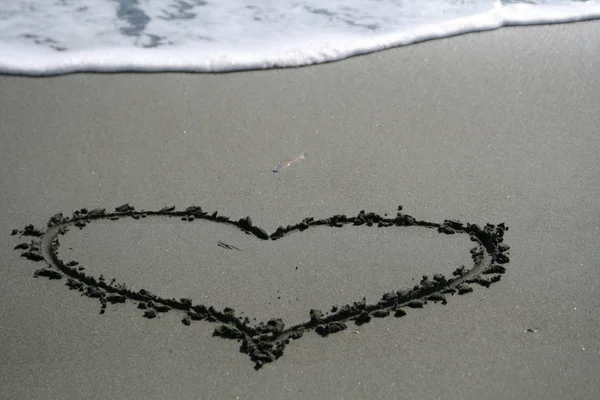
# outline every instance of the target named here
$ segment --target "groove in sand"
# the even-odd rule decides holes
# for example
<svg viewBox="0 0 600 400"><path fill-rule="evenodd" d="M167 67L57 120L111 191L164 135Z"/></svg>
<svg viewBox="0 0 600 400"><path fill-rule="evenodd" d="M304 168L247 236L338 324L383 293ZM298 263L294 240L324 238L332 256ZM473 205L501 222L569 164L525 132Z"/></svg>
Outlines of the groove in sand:
<svg viewBox="0 0 600 400"><path fill-rule="evenodd" d="M471 283L487 287L499 281L509 260L508 253L509 247L503 243L504 232L508 229L503 222L497 225L487 224L482 228L478 225L451 220L446 220L442 223L422 221L402 212L402 206L398 207L397 215L392 218L362 211L356 216L337 215L324 219L306 218L296 225L281 226L271 234L252 224L250 217L234 220L214 212L210 215L198 206L191 206L181 211L175 211L175 207L166 207L158 211L136 211L132 205L124 204L108 214L104 209L78 210L70 217L64 217L60 212L51 218L45 232L30 225L21 230L13 230L12 234L32 237L31 243L19 243L14 249L23 250L21 255L29 260L47 263L46 268L38 269L34 275L51 279L67 278L66 285L71 289L81 291L86 297L99 299L103 314L108 304L122 303L127 300L136 301L145 318L154 318L159 314L173 309L185 313L181 322L188 326L194 321L205 321L218 324L214 331L213 336L238 340L241 344L241 351L249 355L256 369L281 357L287 344L302 337L306 332L314 331L322 337L345 330L350 322L360 325L369 322L373 317L404 316L408 308L421 308L429 301L447 303L447 295L464 294L472 291ZM179 218L187 221L206 220L233 226L261 240L277 240L294 233L298 233L315 226L342 227L347 225L376 227L391 229L409 226L415 226L436 230L442 234L468 234L475 245L471 250L472 268L458 267L450 278L437 273L430 279L424 276L419 284L412 288L385 293L377 303L367 304L364 298L351 304L333 308L325 313L320 310L309 310L309 319L305 322L286 328L282 318L272 319L266 322L253 323L247 318L238 317L233 309L227 307L220 311L211 306L193 303L191 299L183 298L178 300L160 297L144 289L137 291L128 288L123 284L86 274L83 267L76 261L65 262L58 257L59 237L75 226L82 229L88 224L98 220L115 220L126 217L137 219L162 217Z"/></svg>

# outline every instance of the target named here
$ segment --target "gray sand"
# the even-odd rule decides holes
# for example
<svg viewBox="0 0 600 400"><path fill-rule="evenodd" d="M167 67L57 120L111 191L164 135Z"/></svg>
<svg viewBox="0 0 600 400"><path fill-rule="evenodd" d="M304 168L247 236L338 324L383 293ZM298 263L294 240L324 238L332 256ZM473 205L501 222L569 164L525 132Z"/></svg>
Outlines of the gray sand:
<svg viewBox="0 0 600 400"><path fill-rule="evenodd" d="M0 269L0 398L466 398L594 399L600 397L597 373L600 368L600 200L600 32L600 22L504 29L435 41L309 68L216 75L164 74L75 75L38 79L0 76L1 168L2 239ZM500 283L464 296L454 296L446 306L432 304L401 319L385 318L324 339L313 333L290 345L281 359L257 372L235 342L211 337L213 325L198 323L186 328L171 312L154 321L143 319L132 304L110 307L105 315L98 315L99 304L65 288L64 283L31 278L36 265L18 257L10 231L30 223L42 226L53 213L84 207L114 207L126 202L148 209L196 204L232 217L252 216L254 223L271 231L309 216L326 217L339 213L356 214L360 209L392 214L400 203L415 217L440 222L448 218L483 224L505 222L511 227L505 239L512 249L509 270ZM143 273L143 259L156 250L156 234L179 250L178 268L170 277L153 264L144 277L158 288L181 288L181 274L199 258L189 234L182 243L166 227L150 228L144 238L139 226L124 229L116 240L106 228L73 234L72 243L83 243L86 236L96 241L87 249L75 246L73 251L88 264L111 262L137 265L135 273ZM353 258L345 251L338 260L326 251L316 252L339 274L321 270L339 288L378 294L386 291L387 263L398 249L376 242L376 234L345 238L378 255L382 270L356 262L345 275L343 263ZM307 249L321 241L314 237L302 243L284 239L273 250L247 249L253 267L267 265L265 276L274 286L288 284L307 299L322 294L323 288L298 289L289 268L278 270L274 258L302 260L314 255ZM402 283L421 276L418 264L443 262L441 255L428 254L426 246L397 257L413 268L403 270ZM215 266L218 240L248 240L231 231L206 240L217 231L199 234L198 251L214 241L214 250L202 253L204 264ZM268 312L294 316L306 308L284 298ZM251 297L265 288L255 278L234 283ZM215 304L228 302L228 280L215 280ZM304 151L308 157L275 175L270 169ZM341 236L322 240L322 245L338 249ZM410 249L415 236L403 241ZM261 306L250 302L256 314Z"/></svg>

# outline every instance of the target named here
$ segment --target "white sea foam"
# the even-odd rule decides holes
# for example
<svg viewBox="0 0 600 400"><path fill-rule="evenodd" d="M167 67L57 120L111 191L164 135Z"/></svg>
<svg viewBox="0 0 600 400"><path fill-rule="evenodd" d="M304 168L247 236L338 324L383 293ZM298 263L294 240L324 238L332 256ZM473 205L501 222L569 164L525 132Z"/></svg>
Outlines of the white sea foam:
<svg viewBox="0 0 600 400"><path fill-rule="evenodd" d="M351 56L463 33L494 29L504 26L570 22L600 18L600 6L596 1L544 0L523 2L504 0L347 0L340 2L325 0L269 1L261 0L55 0L0 2L0 73L38 75L60 74L81 71L179 71L212 72L299 66L338 60Z"/></svg>

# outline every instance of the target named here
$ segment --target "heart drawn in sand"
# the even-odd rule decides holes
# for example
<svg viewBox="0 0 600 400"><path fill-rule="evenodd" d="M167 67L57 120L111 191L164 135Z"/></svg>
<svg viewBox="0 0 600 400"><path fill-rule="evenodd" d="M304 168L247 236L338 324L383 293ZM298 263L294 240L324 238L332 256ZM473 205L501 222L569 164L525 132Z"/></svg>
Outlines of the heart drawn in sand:
<svg viewBox="0 0 600 400"><path fill-rule="evenodd" d="M32 237L31 242L16 244L15 249L21 251L21 256L33 261L46 263L46 267L36 270L34 276L48 278L52 280L66 278L66 286L100 302L103 314L108 304L122 303L128 300L137 302L145 317L151 319L164 312L177 311L183 313L182 324L189 325L194 321L202 321L217 324L212 336L238 340L241 344L241 351L249 355L256 369L281 357L287 344L302 337L305 333L313 331L324 337L347 329L347 323L364 324L375 318L381 318L389 316L402 317L409 308L415 309L422 308L428 301L446 304L448 295L469 293L474 289L469 285L474 283L487 287L499 281L509 260L508 254L509 246L503 243L504 232L509 229L502 223L495 225L487 224L483 227L450 219L440 223L418 220L402 211L401 205L394 218L361 211L356 216L336 215L324 219L306 218L295 225L281 226L271 234L253 224L249 216L236 221L214 212L210 215L197 205L176 212L175 207L166 207L158 211L136 211L133 206L125 204L108 213L105 209L77 210L69 217L57 214L50 218L45 231L30 225L21 230L14 229L11 234ZM107 282L103 276L97 277L85 273L83 267L76 261L65 262L58 257L59 236L65 234L73 226L82 229L95 221L128 218L136 219L166 217L182 219L186 221L205 220L232 226L265 241L274 240L318 226L336 228L347 226L359 227L363 225L389 228L418 227L434 230L444 235L467 234L476 246L470 250L473 264L470 268L459 266L449 278L438 273L431 278L425 277L415 287L384 293L377 303L368 304L364 298L347 305L332 308L329 312L313 309L308 312L309 320L290 327L285 326L283 319L279 318L253 324L249 319L238 316L232 308L227 307L221 310L209 305L199 304L188 298L163 298L144 289L136 291L114 281ZM219 246L231 249L230 245L219 242Z"/></svg>

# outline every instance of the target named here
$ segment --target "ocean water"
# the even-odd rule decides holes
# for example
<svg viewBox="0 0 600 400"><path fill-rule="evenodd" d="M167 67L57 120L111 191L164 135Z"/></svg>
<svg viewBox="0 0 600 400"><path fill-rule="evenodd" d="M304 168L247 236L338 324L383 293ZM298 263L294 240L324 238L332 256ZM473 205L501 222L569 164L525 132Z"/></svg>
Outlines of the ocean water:
<svg viewBox="0 0 600 400"><path fill-rule="evenodd" d="M403 45L470 32L495 29L505 26L571 22L600 18L600 4L595 1L551 0L346 0L342 1L320 0L9 0L0 2L0 73L31 75L50 75L86 71L110 72L123 71L155 71L221 72L238 70L294 67L333 61Z"/></svg>

